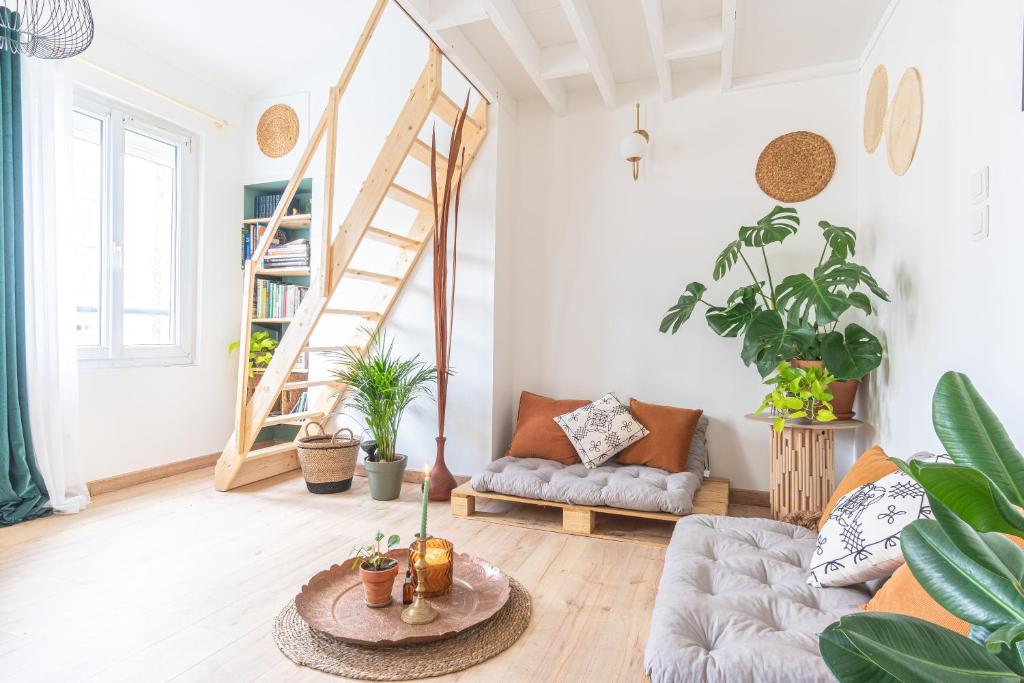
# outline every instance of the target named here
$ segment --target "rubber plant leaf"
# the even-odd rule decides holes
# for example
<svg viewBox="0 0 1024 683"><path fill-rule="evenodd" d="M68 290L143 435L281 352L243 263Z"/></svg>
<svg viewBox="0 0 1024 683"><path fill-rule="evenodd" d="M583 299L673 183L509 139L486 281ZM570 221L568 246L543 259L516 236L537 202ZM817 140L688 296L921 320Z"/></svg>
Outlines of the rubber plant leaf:
<svg viewBox="0 0 1024 683"><path fill-rule="evenodd" d="M782 280L775 290L776 305L782 309L787 309L807 320L811 311L815 313L815 322L820 326L836 321L851 305L848 295L840 288L851 289L859 283L859 276L853 265L838 259L831 259L815 268L811 276L802 273L788 276Z"/></svg>
<svg viewBox="0 0 1024 683"><path fill-rule="evenodd" d="M820 221L818 224L823 232L823 236L830 250L830 258L834 257L845 260L851 256L855 255L856 245L856 234L851 228L833 225L826 221Z"/></svg>
<svg viewBox="0 0 1024 683"><path fill-rule="evenodd" d="M686 288L684 293L680 296L676 304L670 308L661 323L660 328L661 333L670 332L674 335L683 323L687 321L706 290L706 286L698 282L691 282Z"/></svg>
<svg viewBox="0 0 1024 683"><path fill-rule="evenodd" d="M718 257L715 262L713 273L713 279L717 281L724 277L738 260L740 255L740 251L743 245L741 241L737 240L728 244Z"/></svg>
<svg viewBox="0 0 1024 683"><path fill-rule="evenodd" d="M739 233L740 240L745 246L759 248L771 243L782 242L788 236L797 232L800 221L796 209L777 205L754 225L741 227Z"/></svg>
<svg viewBox="0 0 1024 683"><path fill-rule="evenodd" d="M827 665L837 679L846 683L901 681L907 683L942 681L946 683L991 682L1019 682L1018 676L997 657L968 638L921 619L886 613L846 615L823 631L819 640L819 649Z"/></svg>
<svg viewBox="0 0 1024 683"><path fill-rule="evenodd" d="M1014 584L1019 584L1024 578L1024 551L1005 535L998 532L979 532L961 518L935 497L929 495L929 500L934 517L944 532L958 548L982 566L990 571L1007 576Z"/></svg>
<svg viewBox="0 0 1024 683"><path fill-rule="evenodd" d="M843 333L835 331L825 335L821 345L822 360L829 371L840 380L860 379L879 366L882 359L882 345L875 336L859 325L851 323Z"/></svg>
<svg viewBox="0 0 1024 683"><path fill-rule="evenodd" d="M901 546L909 568L926 592L951 613L970 623L994 630L1006 624L1024 621L1024 598L1018 590L1019 581L1005 574L990 571L956 546L936 520L917 520L901 532Z"/></svg>
<svg viewBox="0 0 1024 683"><path fill-rule="evenodd" d="M1024 506L1024 458L1014 445L999 419L980 395L969 378L961 373L947 372L939 380L932 400L932 418L936 433L949 454L956 463L977 468L988 477L1009 501L1019 506Z"/></svg>
<svg viewBox="0 0 1024 683"><path fill-rule="evenodd" d="M1020 676L1024 679L1024 643L1018 642L1011 647L1002 648L998 651L997 655L1003 662ZM985 646L991 653L993 650L987 640L993 635L988 629L975 625L971 625L969 635L970 639L975 642Z"/></svg>

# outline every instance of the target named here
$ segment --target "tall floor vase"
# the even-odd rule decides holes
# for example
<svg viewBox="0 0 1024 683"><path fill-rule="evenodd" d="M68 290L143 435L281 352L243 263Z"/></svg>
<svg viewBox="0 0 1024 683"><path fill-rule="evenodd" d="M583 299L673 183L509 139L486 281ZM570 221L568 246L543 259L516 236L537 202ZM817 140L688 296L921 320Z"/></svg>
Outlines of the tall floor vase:
<svg viewBox="0 0 1024 683"><path fill-rule="evenodd" d="M445 453L446 437L436 437L437 451L434 465L430 472L430 486L429 499L435 501L446 501L450 499L452 490L457 487L457 481L447 467L445 460Z"/></svg>

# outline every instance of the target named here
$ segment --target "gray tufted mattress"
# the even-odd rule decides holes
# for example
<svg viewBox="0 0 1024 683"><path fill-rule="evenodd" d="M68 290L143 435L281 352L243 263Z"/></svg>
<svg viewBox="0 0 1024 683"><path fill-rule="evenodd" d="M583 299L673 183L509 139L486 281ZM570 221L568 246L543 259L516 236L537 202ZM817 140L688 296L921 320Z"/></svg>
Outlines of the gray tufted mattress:
<svg viewBox="0 0 1024 683"><path fill-rule="evenodd" d="M470 484L474 490L576 505L607 506L625 509L663 512L680 515L688 514L692 510L693 498L701 483L700 477L692 472L672 473L649 467L608 463L593 469L588 469L581 463L567 466L550 460L505 456L491 463L472 477Z"/></svg>
<svg viewBox="0 0 1024 683"><path fill-rule="evenodd" d="M869 598L867 587L814 588L806 584L809 562L815 549L816 534L806 529L774 520L695 515L679 520L669 543L645 652L645 669L652 683L682 683L702 681L834 681L818 652L817 634L841 616L858 610Z"/></svg>

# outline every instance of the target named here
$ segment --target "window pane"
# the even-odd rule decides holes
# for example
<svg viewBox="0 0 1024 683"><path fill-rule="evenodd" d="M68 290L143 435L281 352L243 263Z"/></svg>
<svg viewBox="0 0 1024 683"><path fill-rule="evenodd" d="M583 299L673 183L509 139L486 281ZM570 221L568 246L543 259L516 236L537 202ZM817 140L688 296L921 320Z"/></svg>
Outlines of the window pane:
<svg viewBox="0 0 1024 683"><path fill-rule="evenodd" d="M102 120L80 112L74 112L73 166L73 210L76 220L74 235L76 299L77 315L76 319L77 341L80 346L100 346L102 339L101 333L102 269L102 219L104 188L103 177L103 154L102 150L103 124Z"/></svg>
<svg viewBox="0 0 1024 683"><path fill-rule="evenodd" d="M123 344L128 345L167 345L175 342L174 308L177 147L139 132L126 129L124 159L124 291Z"/></svg>

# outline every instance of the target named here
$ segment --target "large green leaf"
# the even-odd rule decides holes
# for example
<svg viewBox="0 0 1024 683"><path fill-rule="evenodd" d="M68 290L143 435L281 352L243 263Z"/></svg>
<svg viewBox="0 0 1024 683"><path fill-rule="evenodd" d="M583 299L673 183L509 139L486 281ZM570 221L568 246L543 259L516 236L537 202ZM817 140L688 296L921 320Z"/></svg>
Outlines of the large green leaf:
<svg viewBox="0 0 1024 683"><path fill-rule="evenodd" d="M796 233L800 222L796 209L777 205L766 215L757 221L757 225L741 227L739 233L740 240L746 246L759 248L774 242L781 242L790 235Z"/></svg>
<svg viewBox="0 0 1024 683"><path fill-rule="evenodd" d="M925 488L931 500L937 500L978 531L1006 533L1024 538L1024 516L987 476L977 469L967 465L954 465L937 463L907 462L896 459L890 459Z"/></svg>
<svg viewBox="0 0 1024 683"><path fill-rule="evenodd" d="M931 683L940 681L949 683L983 681L1020 682L1014 672L982 646L961 635L920 619L885 613L866 613L845 616L828 627L819 637L819 648L826 663L834 675L843 683L883 682L894 681Z"/></svg>
<svg viewBox="0 0 1024 683"><path fill-rule="evenodd" d="M979 532L934 496L929 495L929 501L934 518L945 533L958 548L988 570L998 574L1003 574L1018 582L1024 575L1024 551L1000 532Z"/></svg>
<svg viewBox="0 0 1024 683"><path fill-rule="evenodd" d="M860 292L850 292L848 295L849 302L851 306L859 309L867 314L872 314L872 308L870 300L866 295Z"/></svg>
<svg viewBox="0 0 1024 683"><path fill-rule="evenodd" d="M817 224L823 229L823 236L830 250L830 258L834 257L845 260L850 256L855 255L856 243L856 234L851 228L833 225L825 221L821 221Z"/></svg>
<svg viewBox="0 0 1024 683"><path fill-rule="evenodd" d="M816 323L821 326L835 321L852 305L845 290L855 288L861 279L856 265L837 259L830 259L814 269L812 275L798 274L788 276L776 287L775 292L778 307L788 309L805 319L809 319L810 313L814 311Z"/></svg>
<svg viewBox="0 0 1024 683"><path fill-rule="evenodd" d="M882 345L876 337L859 325L852 323L845 329L845 334L835 331L824 336L821 347L822 359L829 371L841 380L860 379L879 366L882 358Z"/></svg>
<svg viewBox="0 0 1024 683"><path fill-rule="evenodd" d="M939 438L955 462L975 467L987 475L1010 501L1019 506L1024 506L1024 458L1014 445L1001 422L981 396L967 376L957 372L947 372L941 378L934 393L932 405L933 424Z"/></svg>
<svg viewBox="0 0 1024 683"><path fill-rule="evenodd" d="M714 280L717 281L724 277L738 260L740 256L740 251L743 245L738 239L728 244L716 260L713 273Z"/></svg>
<svg viewBox="0 0 1024 683"><path fill-rule="evenodd" d="M692 282L686 286L686 290L679 298L676 304L669 309L661 322L660 329L662 333L670 332L674 335L683 323L687 321L706 290L706 286L698 282Z"/></svg>
<svg viewBox="0 0 1024 683"><path fill-rule="evenodd" d="M790 360L798 355L801 347L808 343L808 339L813 337L814 331L804 326L788 326L777 311L766 310L757 313L747 326L741 358L747 366L754 364L763 378L772 372L780 362Z"/></svg>
<svg viewBox="0 0 1024 683"><path fill-rule="evenodd" d="M1001 647L996 654L1005 664L1024 679L1024 644L1018 641L1013 646ZM993 633L988 630L976 625L971 625L969 636L972 641L985 646L990 652L994 651L988 642Z"/></svg>
<svg viewBox="0 0 1024 683"><path fill-rule="evenodd" d="M751 296L736 301L726 308L718 307L710 307L705 315L708 324L717 335L724 337L735 337L746 329L749 324L761 309L756 304L756 300Z"/></svg>
<svg viewBox="0 0 1024 683"><path fill-rule="evenodd" d="M867 286L872 293L879 298L888 302L890 298L887 292L879 286L876 280L867 268L858 264L849 263L849 273L850 277L856 276L858 282ZM854 284L851 289L856 286Z"/></svg>
<svg viewBox="0 0 1024 683"><path fill-rule="evenodd" d="M1021 583L1006 572L995 572L983 566L957 547L936 520L917 520L901 532L901 546L910 570L928 593L950 612L971 624L977 624L995 630L1004 624L1024 621L1024 597L1018 589Z"/></svg>

